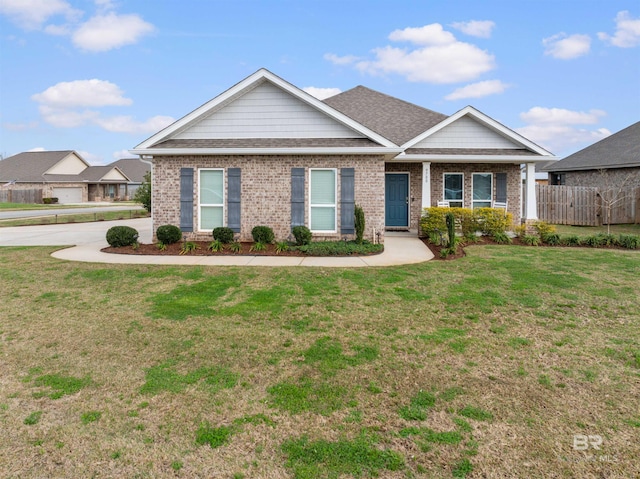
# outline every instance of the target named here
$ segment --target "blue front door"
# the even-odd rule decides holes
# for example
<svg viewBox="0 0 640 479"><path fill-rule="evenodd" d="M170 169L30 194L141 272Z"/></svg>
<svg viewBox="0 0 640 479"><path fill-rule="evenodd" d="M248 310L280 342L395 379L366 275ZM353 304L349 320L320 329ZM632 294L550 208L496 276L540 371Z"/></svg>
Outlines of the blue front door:
<svg viewBox="0 0 640 479"><path fill-rule="evenodd" d="M385 227L409 227L408 217L409 199L409 179L407 173L386 173L385 178Z"/></svg>

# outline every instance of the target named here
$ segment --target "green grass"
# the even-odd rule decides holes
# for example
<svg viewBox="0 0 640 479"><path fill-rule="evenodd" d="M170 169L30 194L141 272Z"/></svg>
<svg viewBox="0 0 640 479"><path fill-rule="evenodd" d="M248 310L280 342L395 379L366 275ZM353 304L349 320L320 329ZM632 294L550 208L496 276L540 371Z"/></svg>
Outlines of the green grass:
<svg viewBox="0 0 640 479"><path fill-rule="evenodd" d="M558 234L563 235L576 235L580 237L585 237L595 235L601 233L607 234L607 225L593 227L589 226L554 225ZM610 225L610 233L614 235L627 234L640 235L640 224L622 224L618 225Z"/></svg>
<svg viewBox="0 0 640 479"><path fill-rule="evenodd" d="M30 218L8 219L4 219L0 220L0 227L8 227L38 225L58 224L75 223L81 223L103 221L109 221L127 219L148 217L150 215L144 210L122 210L120 211L113 211L97 213L84 213L52 215L48 214L47 216ZM67 208L70 206L64 205L57 206Z"/></svg>
<svg viewBox="0 0 640 479"><path fill-rule="evenodd" d="M102 413L99 411L87 411L89 412L82 413L81 416L81 422L86 425L87 424L98 421L102 416Z"/></svg>
<svg viewBox="0 0 640 479"><path fill-rule="evenodd" d="M132 477L210 476L215 470L228 477L510 477L640 476L637 412L633 408L640 394L640 251L473 245L464 259L387 268L264 268L91 264L52 260L52 248L0 247L0 353L3 361L0 394L0 444L8 471L20 471L20 477L40 477L53 470L63 477L119 476ZM585 462L571 447L573 434L598 434L605 438L603 454L616 455L617 463Z"/></svg>
<svg viewBox="0 0 640 479"><path fill-rule="evenodd" d="M331 441L323 440L309 441L308 437L304 436L300 438L288 440L282 444L282 450L287 457L287 467L292 471L295 479L336 478L348 475L355 477L377 477L382 470L397 471L404 467L404 461L401 455L394 451L386 449L381 450L376 445L375 440L365 436L361 436L353 440L345 440Z"/></svg>

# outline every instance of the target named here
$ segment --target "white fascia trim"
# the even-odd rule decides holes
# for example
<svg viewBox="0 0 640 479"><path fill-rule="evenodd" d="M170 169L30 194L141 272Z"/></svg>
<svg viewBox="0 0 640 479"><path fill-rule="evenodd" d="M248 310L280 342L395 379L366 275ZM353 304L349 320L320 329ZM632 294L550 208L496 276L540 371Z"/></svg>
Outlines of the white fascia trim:
<svg viewBox="0 0 640 479"><path fill-rule="evenodd" d="M404 155L397 158L397 162L424 162L426 161L434 163L448 163L452 162L457 163L518 163L541 162L546 162L550 160L550 157L530 156L512 156L506 155L502 156L488 155Z"/></svg>
<svg viewBox="0 0 640 479"><path fill-rule="evenodd" d="M529 140L485 114L471 106L466 106L430 129L405 143L402 147L407 149L444 128L464 116L468 115L485 124L485 125L517 143L541 155L555 157L552 153Z"/></svg>
<svg viewBox="0 0 640 479"><path fill-rule="evenodd" d="M397 147L394 143L327 105L314 97L263 68L243 80L211 100L175 122L138 145L134 149L144 149L168 138L200 117L211 111L220 105L250 89L254 88L263 81L267 80L304 102L319 110L346 126L386 147Z"/></svg>
<svg viewBox="0 0 640 479"><path fill-rule="evenodd" d="M388 158L392 158L398 155L403 150L400 148L385 148L381 147L365 148L357 148L347 149L339 147L327 147L323 148L173 148L133 149L128 151L133 155L150 156L154 157L158 156L181 155L360 155L364 154L383 155Z"/></svg>

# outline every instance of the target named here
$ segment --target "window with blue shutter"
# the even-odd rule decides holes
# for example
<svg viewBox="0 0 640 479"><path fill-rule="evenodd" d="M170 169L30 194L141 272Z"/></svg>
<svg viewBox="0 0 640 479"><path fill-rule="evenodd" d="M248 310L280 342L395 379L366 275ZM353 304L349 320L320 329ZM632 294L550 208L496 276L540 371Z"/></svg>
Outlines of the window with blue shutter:
<svg viewBox="0 0 640 479"><path fill-rule="evenodd" d="M193 185L194 173L192 168L180 168L180 229L184 232L193 232Z"/></svg>
<svg viewBox="0 0 640 479"><path fill-rule="evenodd" d="M240 234L241 228L241 168L229 168L227 171L228 178L227 219L227 226L235 232Z"/></svg>
<svg viewBox="0 0 640 479"><path fill-rule="evenodd" d="M354 168L342 168L340 173L341 177L341 229L340 227L341 234L355 234L355 172Z"/></svg>
<svg viewBox="0 0 640 479"><path fill-rule="evenodd" d="M300 226L305 226L305 168L291 168L291 227Z"/></svg>

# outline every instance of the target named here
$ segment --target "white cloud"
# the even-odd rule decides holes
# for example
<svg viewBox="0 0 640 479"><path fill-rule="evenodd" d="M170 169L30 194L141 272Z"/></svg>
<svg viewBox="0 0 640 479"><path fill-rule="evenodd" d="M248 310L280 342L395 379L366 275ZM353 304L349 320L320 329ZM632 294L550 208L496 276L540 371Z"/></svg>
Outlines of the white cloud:
<svg viewBox="0 0 640 479"><path fill-rule="evenodd" d="M113 151L112 156L113 160L118 160L126 158L136 158L136 155L132 155L127 149L122 149L124 150Z"/></svg>
<svg viewBox="0 0 640 479"><path fill-rule="evenodd" d="M78 111L70 109L52 107L47 105L40 105L39 110L44 121L56 127L63 128L72 128L82 126L99 117L100 112L93 110L84 110Z"/></svg>
<svg viewBox="0 0 640 479"><path fill-rule="evenodd" d="M466 22L455 22L451 24L452 27L463 32L468 35L483 38L490 38L492 31L496 24L492 21L483 21L473 20Z"/></svg>
<svg viewBox="0 0 640 479"><path fill-rule="evenodd" d="M446 100L456 100L468 98L479 98L495 94L503 93L510 85L506 84L499 80L488 80L467 85L457 89L445 97Z"/></svg>
<svg viewBox="0 0 640 479"><path fill-rule="evenodd" d="M93 17L83 24L73 33L72 38L74 45L83 50L94 52L98 52L107 51L127 45L136 43L141 37L151 33L155 30L154 26L135 14L118 15L112 12L102 15L98 15Z"/></svg>
<svg viewBox="0 0 640 479"><path fill-rule="evenodd" d="M583 125L596 125L607 113L603 111L594 109L586 112L557 108L534 107L526 112L521 113L520 118L528 125L516 129L517 132L550 150L559 153L571 149L581 148L589 144L609 136L611 132L605 128L588 128Z"/></svg>
<svg viewBox="0 0 640 479"><path fill-rule="evenodd" d="M520 118L527 123L542 124L594 124L600 121L601 117L606 116L606 112L601 110L593 109L587 112L575 111L558 108L534 107L528 111L520 114Z"/></svg>
<svg viewBox="0 0 640 479"><path fill-rule="evenodd" d="M359 60L359 57L353 56L354 55L339 56L332 53L328 53L323 56L325 60L327 60L334 64L339 65L346 65L354 63Z"/></svg>
<svg viewBox="0 0 640 479"><path fill-rule="evenodd" d="M107 164L104 160L103 156L99 155L83 150L79 150L78 152L83 159L87 161L90 165L94 165L97 166Z"/></svg>
<svg viewBox="0 0 640 479"><path fill-rule="evenodd" d="M591 39L589 35L581 34L576 34L568 36L566 33L560 33L544 39L542 42L545 47L545 55L549 55L555 58L564 60L577 58L585 55L589 53L591 44Z"/></svg>
<svg viewBox="0 0 640 479"><path fill-rule="evenodd" d="M37 147L27 150L27 152L35 152L48 151L45 148L41 147Z"/></svg>
<svg viewBox="0 0 640 479"><path fill-rule="evenodd" d="M6 15L10 20L21 28L27 30L37 30L42 28L43 24L52 17L61 15L70 20L77 19L81 15L81 11L74 9L66 0L2 0L0 3L0 14Z"/></svg>
<svg viewBox="0 0 640 479"><path fill-rule="evenodd" d="M408 27L402 30L396 30L391 33L388 38L392 41L406 41L420 45L448 45L457 42L453 34L443 29L442 25L438 23L433 23L435 24L426 25L422 27Z"/></svg>
<svg viewBox="0 0 640 479"><path fill-rule="evenodd" d="M310 86L303 88L303 90L318 99L322 100L341 93L341 90L338 88L322 88Z"/></svg>
<svg viewBox="0 0 640 479"><path fill-rule="evenodd" d="M494 56L472 44L457 40L452 33L443 29L442 25L435 23L421 27L411 27L391 32L388 38L392 41L410 42L416 46L412 48L400 48L389 45L373 49L375 58L370 60L361 60L351 55L341 57L334 54L326 54L325 59L341 65L353 64L359 71L372 75L396 74L404 76L408 81L441 84L470 81L482 74L495 68L495 60Z"/></svg>
<svg viewBox="0 0 640 479"><path fill-rule="evenodd" d="M148 133L154 133L163 129L175 121L172 117L166 116L155 116L143 122L136 121L132 116L115 116L114 117L102 118L102 117L94 119L94 123L108 131L118 133L129 133L133 134Z"/></svg>
<svg viewBox="0 0 640 479"><path fill-rule="evenodd" d="M616 17L616 30L613 36L603 32L599 32L598 36L600 39L618 47L627 48L634 47L640 45L640 18L632 18L628 11L620 11Z"/></svg>
<svg viewBox="0 0 640 479"><path fill-rule="evenodd" d="M38 126L38 121L33 121L28 123L2 123L2 127L10 131L24 131L34 129Z"/></svg>
<svg viewBox="0 0 640 479"><path fill-rule="evenodd" d="M115 84L104 80L93 79L89 80L79 80L68 82L61 82L49 88L43 92L33 95L31 98L39 103L50 107L57 108L90 107L113 106L126 106L132 104L132 100L124 97L121 89Z"/></svg>

